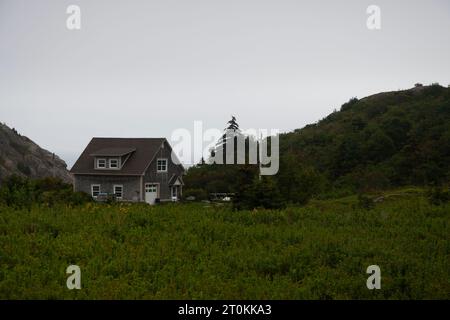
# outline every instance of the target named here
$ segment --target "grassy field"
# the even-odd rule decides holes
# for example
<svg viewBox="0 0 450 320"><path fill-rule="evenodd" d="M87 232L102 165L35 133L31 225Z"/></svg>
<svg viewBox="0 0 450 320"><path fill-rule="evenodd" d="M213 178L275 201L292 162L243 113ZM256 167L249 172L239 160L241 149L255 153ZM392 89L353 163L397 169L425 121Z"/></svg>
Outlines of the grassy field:
<svg viewBox="0 0 450 320"><path fill-rule="evenodd" d="M383 299L450 299L450 205L433 206L415 192L397 194L393 192L372 210L359 209L354 197L330 201L315 201L303 208L290 208L279 211L262 210L246 211L233 211L225 206L197 204L179 204L150 207L141 205L109 205L91 204L81 207L36 208L19 210L0 208L0 299ZM82 290L67 290L65 269L72 263L81 267ZM374 264L381 266L381 290L368 290L366 268Z"/></svg>

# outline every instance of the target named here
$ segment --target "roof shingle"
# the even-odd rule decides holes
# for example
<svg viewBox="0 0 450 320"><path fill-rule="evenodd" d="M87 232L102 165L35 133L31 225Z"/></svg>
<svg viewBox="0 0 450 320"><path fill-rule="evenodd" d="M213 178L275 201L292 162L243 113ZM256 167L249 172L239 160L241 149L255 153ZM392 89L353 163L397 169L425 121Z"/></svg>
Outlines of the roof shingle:
<svg viewBox="0 0 450 320"><path fill-rule="evenodd" d="M122 175L142 175L165 140L165 138L92 138L92 139L69 172L77 174ZM123 166L121 170L95 170L94 165L95 155L107 156L110 155L120 156L119 152L124 155L132 152L129 158Z"/></svg>
<svg viewBox="0 0 450 320"><path fill-rule="evenodd" d="M103 148L105 149L98 150L91 154L93 156L123 156L128 154L136 150L135 148Z"/></svg>

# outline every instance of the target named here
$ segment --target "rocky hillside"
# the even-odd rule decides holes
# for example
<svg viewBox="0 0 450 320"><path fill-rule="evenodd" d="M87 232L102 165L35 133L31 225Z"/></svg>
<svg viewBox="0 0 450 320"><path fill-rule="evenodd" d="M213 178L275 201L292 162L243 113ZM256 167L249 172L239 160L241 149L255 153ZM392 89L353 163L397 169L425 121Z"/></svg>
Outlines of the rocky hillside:
<svg viewBox="0 0 450 320"><path fill-rule="evenodd" d="M51 177L57 177L66 182L71 182L71 177L68 172L66 163L55 154L41 148L35 143L28 138L19 134L16 130L10 128L4 124L0 124L0 182L7 177L14 174L24 177L36 178Z"/></svg>

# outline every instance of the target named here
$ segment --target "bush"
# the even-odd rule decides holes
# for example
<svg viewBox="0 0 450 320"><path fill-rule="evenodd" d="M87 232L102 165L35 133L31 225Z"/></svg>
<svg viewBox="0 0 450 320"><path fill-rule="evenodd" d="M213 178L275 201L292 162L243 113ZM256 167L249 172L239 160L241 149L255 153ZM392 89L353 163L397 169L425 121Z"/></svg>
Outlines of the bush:
<svg viewBox="0 0 450 320"><path fill-rule="evenodd" d="M196 189L189 189L183 190L183 199L185 199L189 197L194 197L196 201L197 200L199 201L202 200L206 200L208 197L208 195L206 191L202 189L198 188L194 188Z"/></svg>
<svg viewBox="0 0 450 320"><path fill-rule="evenodd" d="M415 193L403 198L393 198L380 204L383 214L369 214L340 201L316 202L305 208L291 207L284 210L233 211L227 206L205 206L201 204L174 204L150 207L145 204L133 204L121 203L114 206L91 204L74 208L62 207L57 210L43 207L33 207L31 211L0 208L0 299L59 299L63 300L142 299L212 299L216 300L301 299L369 300L374 299L404 300L449 299L448 236L450 204L439 207L432 206ZM81 265L81 290L67 290L65 270L69 264ZM382 290L368 290L366 268L375 263L382 269Z"/></svg>
<svg viewBox="0 0 450 320"><path fill-rule="evenodd" d="M17 208L30 208L32 204L44 204L47 206L52 206L56 204L80 205L93 200L88 194L77 192L73 192L71 185L65 183L61 180L57 178L46 178L37 180L33 180L26 178L22 178L18 176L11 176L5 180L0 189L0 204Z"/></svg>
<svg viewBox="0 0 450 320"><path fill-rule="evenodd" d="M66 189L71 189L72 187L70 184L64 183L61 179L53 177L47 177L42 179L36 180L34 180L36 186L38 190L45 191L57 190Z"/></svg>
<svg viewBox="0 0 450 320"><path fill-rule="evenodd" d="M374 208L375 204L373 200L373 199L366 195L360 193L358 196L358 206L363 209L368 210L370 210Z"/></svg>
<svg viewBox="0 0 450 320"><path fill-rule="evenodd" d="M450 201L450 191L448 190L444 190L444 188L440 186L437 186L432 188L427 191L427 197L430 203L436 205L440 205L446 203Z"/></svg>
<svg viewBox="0 0 450 320"><path fill-rule="evenodd" d="M349 109L359 101L357 97L352 97L348 102L344 103L341 107L341 111L344 111Z"/></svg>
<svg viewBox="0 0 450 320"><path fill-rule="evenodd" d="M278 187L274 181L269 177L263 176L261 180L255 179L253 183L244 187L238 192L233 200L233 207L238 210L247 209L261 208L272 209L279 209L285 207L285 203L279 191Z"/></svg>

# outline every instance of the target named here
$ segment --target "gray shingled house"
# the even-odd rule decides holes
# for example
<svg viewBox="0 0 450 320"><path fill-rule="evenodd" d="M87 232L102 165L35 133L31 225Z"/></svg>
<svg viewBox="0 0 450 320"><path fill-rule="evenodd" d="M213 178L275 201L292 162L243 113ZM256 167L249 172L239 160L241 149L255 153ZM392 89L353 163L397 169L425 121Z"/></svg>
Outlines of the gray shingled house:
<svg viewBox="0 0 450 320"><path fill-rule="evenodd" d="M182 193L184 168L181 164L177 164L172 161L172 149L166 138L93 138L89 143L70 171L74 179L74 190L89 193L94 198L103 193L114 194L118 200L126 201L145 202L152 204L157 200L164 201L179 199Z"/></svg>

